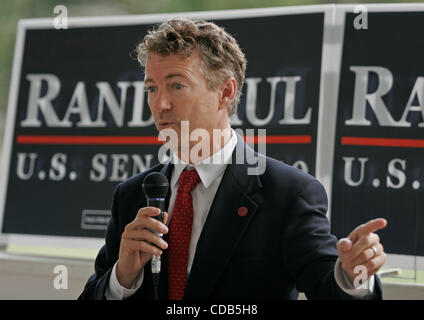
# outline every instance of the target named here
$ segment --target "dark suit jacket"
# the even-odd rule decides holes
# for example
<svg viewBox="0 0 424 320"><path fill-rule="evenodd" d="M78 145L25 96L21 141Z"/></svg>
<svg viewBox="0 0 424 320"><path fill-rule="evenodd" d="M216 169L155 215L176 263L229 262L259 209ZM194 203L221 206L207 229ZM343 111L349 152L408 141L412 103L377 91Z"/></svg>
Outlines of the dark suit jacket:
<svg viewBox="0 0 424 320"><path fill-rule="evenodd" d="M272 158L266 158L266 169L263 175L247 175L248 163L236 164L236 153L243 149L247 159L252 159L252 155L259 156L238 137L237 147L233 154L232 163L228 165L215 197L197 245L195 256L183 299L297 299L299 291L305 293L308 299L350 299L336 284L334 276L334 268L337 258L336 237L330 234L330 225L326 216L327 198L324 188L314 177ZM145 176L152 171L162 171L170 180L172 172L172 164L159 164L151 169L133 177L118 185L113 195L112 214L106 234L105 244L101 249L95 261L95 272L89 279L79 299L104 299L104 295L113 266L118 259L121 235L126 225L132 221L139 209L146 206L146 199L142 191L142 183ZM153 293L150 262L145 267L143 284L130 299L153 299ZM167 299L167 250L162 254L162 268L159 287L159 299ZM382 294L380 281L376 277L374 298L381 298ZM248 213L244 216L238 216L239 207L247 207Z"/></svg>

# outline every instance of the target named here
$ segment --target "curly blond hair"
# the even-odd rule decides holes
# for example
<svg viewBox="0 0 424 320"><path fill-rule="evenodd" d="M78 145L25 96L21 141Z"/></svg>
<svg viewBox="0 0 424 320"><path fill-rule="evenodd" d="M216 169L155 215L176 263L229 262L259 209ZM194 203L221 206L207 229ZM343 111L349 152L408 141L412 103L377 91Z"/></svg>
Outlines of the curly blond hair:
<svg viewBox="0 0 424 320"><path fill-rule="evenodd" d="M200 20L189 20L181 18L175 18L164 22L158 26L149 31L142 41L137 46L137 58L141 65L145 68L149 53L153 53L165 56L172 54L180 54L188 58L197 49L203 63L201 64L200 70L206 79L210 90L216 90L228 77L234 77L238 86L238 90L235 98L229 107L228 113L230 117L236 112L240 99L244 80L247 61L236 40L222 28L213 23Z"/></svg>

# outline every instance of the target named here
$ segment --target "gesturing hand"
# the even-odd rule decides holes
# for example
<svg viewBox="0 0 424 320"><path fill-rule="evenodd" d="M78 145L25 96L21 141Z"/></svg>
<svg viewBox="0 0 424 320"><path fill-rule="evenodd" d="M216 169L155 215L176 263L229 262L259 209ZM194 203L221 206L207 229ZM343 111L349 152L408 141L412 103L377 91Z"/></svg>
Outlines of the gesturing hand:
<svg viewBox="0 0 424 320"><path fill-rule="evenodd" d="M386 255L383 246L380 242L380 238L375 232L386 227L387 221L382 218L378 218L361 225L354 229L347 238L343 238L338 241L337 246L338 253L344 272L352 284L354 284L354 279L358 276L358 272L355 273L355 267L360 265L365 267L367 271L367 279L376 273L384 264L386 260Z"/></svg>

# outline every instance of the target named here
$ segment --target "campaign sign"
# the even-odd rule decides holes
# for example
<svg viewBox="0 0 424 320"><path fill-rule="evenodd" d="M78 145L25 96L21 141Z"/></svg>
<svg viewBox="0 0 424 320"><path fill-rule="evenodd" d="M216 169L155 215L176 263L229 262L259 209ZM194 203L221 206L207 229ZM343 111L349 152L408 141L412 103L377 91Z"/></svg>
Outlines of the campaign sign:
<svg viewBox="0 0 424 320"><path fill-rule="evenodd" d="M44 24L27 20L20 26L17 55L13 71L17 85L11 89L12 100L10 105L4 155L5 165L0 207L2 218L1 233L103 238L109 218L112 192L118 183L159 163L158 152L161 145L146 99L143 71L134 58L134 48L152 26L164 20L161 15L144 23L141 15L138 19L124 16L119 24L116 19L90 24L90 19L84 17L82 26L70 19L69 29L55 29L52 22ZM266 154L314 174L315 162L318 106L319 98L324 11L311 13L255 16L252 10L246 18L241 14L201 17L216 22L236 37L248 60L246 80L238 113L232 120L233 128L245 130L246 136L259 135L258 129L266 129ZM264 142L262 134L257 147Z"/></svg>
<svg viewBox="0 0 424 320"><path fill-rule="evenodd" d="M333 232L340 237L345 237L358 225L376 217L385 217L388 221L388 227L379 232L386 252L395 254L416 255L424 255L424 74L424 61L421 56L424 51L424 39L416 32L423 27L424 12L368 12L368 28L357 28L355 21L357 14L347 12L346 17L338 106L334 161L331 223Z"/></svg>

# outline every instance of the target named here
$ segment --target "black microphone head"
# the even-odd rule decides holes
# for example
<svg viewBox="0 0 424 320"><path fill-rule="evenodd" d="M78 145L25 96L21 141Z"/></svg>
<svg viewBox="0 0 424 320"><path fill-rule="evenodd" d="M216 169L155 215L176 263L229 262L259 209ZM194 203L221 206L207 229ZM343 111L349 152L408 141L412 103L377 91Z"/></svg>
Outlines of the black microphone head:
<svg viewBox="0 0 424 320"><path fill-rule="evenodd" d="M143 181L142 187L145 194L147 198L165 198L168 192L169 185L168 180L166 176L159 172L152 172L145 177Z"/></svg>

